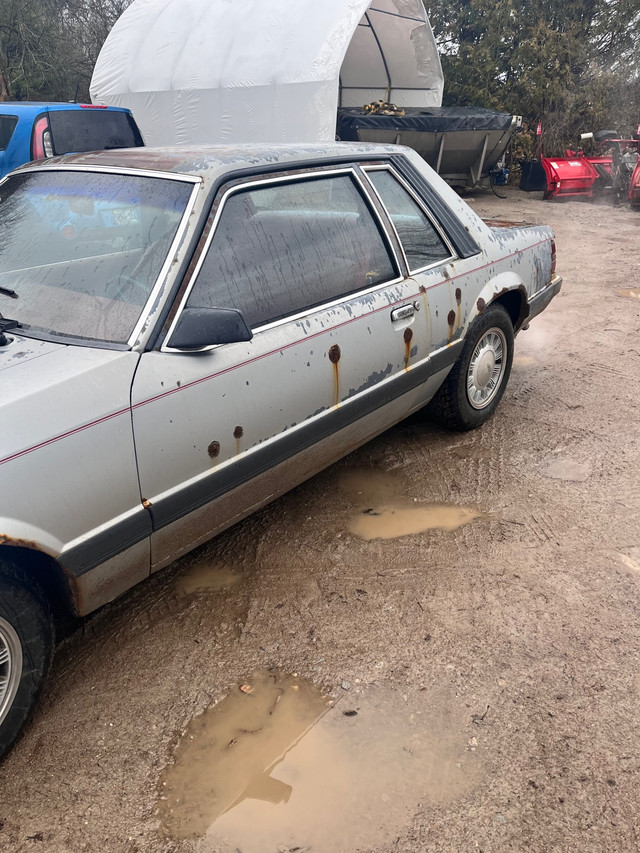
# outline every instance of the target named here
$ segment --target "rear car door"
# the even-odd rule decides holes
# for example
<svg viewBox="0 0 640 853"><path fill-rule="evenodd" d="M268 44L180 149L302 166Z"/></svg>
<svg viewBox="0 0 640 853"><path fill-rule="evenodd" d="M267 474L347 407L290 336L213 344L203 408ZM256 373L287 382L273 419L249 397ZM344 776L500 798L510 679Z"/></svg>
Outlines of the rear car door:
<svg viewBox="0 0 640 853"><path fill-rule="evenodd" d="M377 211L378 200L367 194L356 166L283 176L243 179L223 188L215 199L203 248L162 347L142 355L133 388L133 414L141 488L153 519L152 561L155 568L331 462L406 415L421 397L423 384L431 372L425 322L416 335L416 284L409 278ZM184 308L239 308L254 332L252 341L223 344L200 352L172 351L171 334Z"/></svg>

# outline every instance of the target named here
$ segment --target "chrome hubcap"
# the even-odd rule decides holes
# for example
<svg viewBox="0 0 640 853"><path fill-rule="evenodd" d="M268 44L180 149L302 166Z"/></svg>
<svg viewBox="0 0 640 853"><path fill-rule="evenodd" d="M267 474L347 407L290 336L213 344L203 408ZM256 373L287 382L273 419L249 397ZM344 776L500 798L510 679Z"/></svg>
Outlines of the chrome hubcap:
<svg viewBox="0 0 640 853"><path fill-rule="evenodd" d="M22 650L19 638L15 630L7 621L0 617L0 723L2 723L13 703L20 681L22 670Z"/></svg>
<svg viewBox="0 0 640 853"><path fill-rule="evenodd" d="M497 328L492 328L486 332L477 344L472 355L467 376L467 395L471 406L475 409L482 409L489 405L499 390L504 376L507 353L507 343L503 332Z"/></svg>

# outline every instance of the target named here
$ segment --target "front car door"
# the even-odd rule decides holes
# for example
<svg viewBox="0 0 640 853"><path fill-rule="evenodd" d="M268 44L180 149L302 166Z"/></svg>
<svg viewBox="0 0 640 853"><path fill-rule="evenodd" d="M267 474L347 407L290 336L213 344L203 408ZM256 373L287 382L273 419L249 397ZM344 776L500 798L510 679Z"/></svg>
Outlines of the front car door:
<svg viewBox="0 0 640 853"><path fill-rule="evenodd" d="M356 166L268 177L253 176L222 188L212 206L209 235L162 348L142 355L133 388L133 413L141 488L153 518L152 562L155 569L322 468L408 414L424 397L424 384L431 372L427 321L417 322L419 290L410 278L379 201ZM253 331L252 341L225 344L197 352L173 351L170 338L183 308L229 307L241 310Z"/></svg>

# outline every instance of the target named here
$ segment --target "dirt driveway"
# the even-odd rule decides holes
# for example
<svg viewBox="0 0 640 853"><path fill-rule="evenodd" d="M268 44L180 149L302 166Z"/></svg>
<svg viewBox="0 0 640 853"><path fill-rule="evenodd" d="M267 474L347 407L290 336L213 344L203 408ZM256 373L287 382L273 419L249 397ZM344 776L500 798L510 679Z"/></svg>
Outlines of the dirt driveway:
<svg viewBox="0 0 640 853"><path fill-rule="evenodd" d="M443 432L417 418L406 422L85 622L60 648L42 703L20 742L0 767L0 850L9 851L147 853L406 851L640 851L640 443L638 439L640 350L640 213L577 202L551 203L513 191L505 201L484 193L471 199L482 216L552 224L556 232L563 292L517 341L513 376L498 414L481 430L462 435ZM393 510L429 512L437 527L415 535L368 541L354 534L356 519Z"/></svg>

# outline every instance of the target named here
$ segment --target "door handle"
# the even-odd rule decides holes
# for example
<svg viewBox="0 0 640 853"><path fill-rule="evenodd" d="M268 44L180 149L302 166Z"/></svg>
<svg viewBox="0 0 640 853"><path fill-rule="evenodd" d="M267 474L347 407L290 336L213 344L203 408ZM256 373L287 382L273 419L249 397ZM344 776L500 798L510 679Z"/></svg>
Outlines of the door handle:
<svg viewBox="0 0 640 853"><path fill-rule="evenodd" d="M408 304L396 309L391 312L391 321L396 322L409 319L413 317L415 313L415 308L413 304Z"/></svg>

